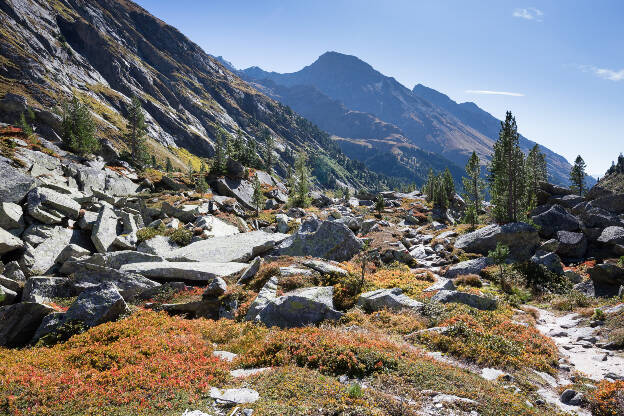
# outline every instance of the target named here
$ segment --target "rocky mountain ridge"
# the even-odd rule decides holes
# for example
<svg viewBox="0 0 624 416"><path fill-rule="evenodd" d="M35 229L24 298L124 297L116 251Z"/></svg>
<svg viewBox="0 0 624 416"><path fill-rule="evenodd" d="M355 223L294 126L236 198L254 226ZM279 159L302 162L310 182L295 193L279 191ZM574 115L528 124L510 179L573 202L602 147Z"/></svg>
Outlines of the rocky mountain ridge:
<svg viewBox="0 0 624 416"><path fill-rule="evenodd" d="M476 151L483 161L490 157L493 142L497 137L501 122L472 103L457 104L446 96L430 88L418 85L411 91L392 78L384 75L356 57L328 51L310 65L297 72L286 74L264 71L256 66L240 71L245 79L264 85L267 91L274 90L275 99L280 99L280 93L276 87L286 88L312 86L332 100L336 100L350 110L361 112L390 124L399 129L393 134L399 134L424 151L434 152L451 161L450 165L464 166L472 151ZM325 118L326 108L309 108L310 96L319 93L309 90L304 99L301 90L299 96L286 95L282 97L284 102L318 124ZM568 182L569 163L562 157L544 146L540 146L546 157L551 181L565 186ZM357 129L352 127L347 131L339 126L327 125L325 129L336 135L354 139L379 139L368 135L361 135ZM535 143L521 136L520 146L526 153Z"/></svg>

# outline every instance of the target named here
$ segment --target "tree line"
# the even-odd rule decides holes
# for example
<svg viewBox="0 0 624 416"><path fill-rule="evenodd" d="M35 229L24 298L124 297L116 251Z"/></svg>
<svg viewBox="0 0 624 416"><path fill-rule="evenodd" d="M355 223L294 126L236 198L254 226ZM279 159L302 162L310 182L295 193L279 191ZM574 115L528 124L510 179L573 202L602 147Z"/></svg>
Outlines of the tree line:
<svg viewBox="0 0 624 416"><path fill-rule="evenodd" d="M519 145L519 135L516 121L511 112L507 112L505 119L501 124L499 135L493 146L492 158L487 167L486 182L482 178L482 163L476 152L472 153L465 168L467 176L462 178L463 194L466 204L464 221L474 227L478 221L478 216L481 211L486 188L490 194L493 219L499 223L506 223L527 220L529 214L537 205L537 198L540 182L547 182L547 165L545 156L536 143L525 156ZM433 205L444 209L448 208L455 195L454 185L448 168L444 173L436 175L431 172L423 190L429 200ZM578 156L570 172L571 188L580 195L585 194L586 166L581 156Z"/></svg>

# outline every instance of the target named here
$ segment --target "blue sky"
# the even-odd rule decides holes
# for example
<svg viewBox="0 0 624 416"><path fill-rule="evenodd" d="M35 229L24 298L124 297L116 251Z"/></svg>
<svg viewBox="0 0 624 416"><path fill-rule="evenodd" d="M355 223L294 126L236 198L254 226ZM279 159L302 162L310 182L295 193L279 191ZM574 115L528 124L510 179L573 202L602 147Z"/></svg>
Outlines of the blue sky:
<svg viewBox="0 0 624 416"><path fill-rule="evenodd" d="M587 161L589 173L601 176L620 152L624 152L624 36L624 2L617 0L586 1L484 0L476 1L354 0L276 1L248 1L138 0L139 4L158 17L177 28L212 55L222 55L240 69L255 65L278 72L293 72L311 63L325 51L332 50L358 56L384 74L392 76L409 88L421 83L445 93L458 102L473 101L500 119L508 109L515 114L522 134L549 147L572 162L578 153Z"/></svg>

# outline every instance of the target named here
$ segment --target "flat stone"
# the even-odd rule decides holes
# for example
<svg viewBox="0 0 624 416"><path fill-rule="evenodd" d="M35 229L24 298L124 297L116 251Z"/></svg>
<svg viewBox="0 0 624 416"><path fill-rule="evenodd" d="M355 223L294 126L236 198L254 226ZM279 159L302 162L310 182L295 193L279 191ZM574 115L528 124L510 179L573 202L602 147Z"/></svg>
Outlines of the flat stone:
<svg viewBox="0 0 624 416"><path fill-rule="evenodd" d="M445 277L450 278L454 278L460 275L474 274L479 275L483 269L493 264L492 260L487 257L481 257L476 259L464 261L450 266L445 274Z"/></svg>
<svg viewBox="0 0 624 416"><path fill-rule="evenodd" d="M331 275L336 275L345 276L349 273L347 271L330 263L319 260L314 259L312 260L307 260L303 261L303 265L312 269L322 274Z"/></svg>
<svg viewBox="0 0 624 416"><path fill-rule="evenodd" d="M499 304L496 299L488 298L470 293L446 290L442 290L433 296L431 300L443 303L461 303L482 310L495 310Z"/></svg>
<svg viewBox="0 0 624 416"><path fill-rule="evenodd" d="M123 265L119 270L123 272L137 273L151 279L163 281L173 281L178 280L208 282L212 281L216 277L223 277L233 275L248 267L245 263L227 262L214 263L214 262L166 262L156 262L134 263Z"/></svg>
<svg viewBox="0 0 624 416"><path fill-rule="evenodd" d="M62 219L66 217L73 219L78 219L81 207L80 204L69 197L65 195L44 187L38 187L29 192L27 199L28 203L28 212L34 218L46 224L53 224L61 222Z"/></svg>
<svg viewBox="0 0 624 416"><path fill-rule="evenodd" d="M248 282L256 275L260 268L263 263L263 259L260 257L256 257L251 263L243 272L241 276L237 282L240 285L244 284Z"/></svg>
<svg viewBox="0 0 624 416"><path fill-rule="evenodd" d="M233 404L242 404L253 403L257 401L260 397L259 393L254 390L246 388L228 389L223 390L216 388L211 388L210 393L210 397L215 400Z"/></svg>
<svg viewBox="0 0 624 416"><path fill-rule="evenodd" d="M17 204L8 202L2 202L0 205L0 228L7 230L18 230L18 234L23 230L25 225L23 215L23 211L21 206Z"/></svg>
<svg viewBox="0 0 624 416"><path fill-rule="evenodd" d="M391 289L380 289L360 294L357 304L368 312L372 312L384 309L403 310L407 309L415 311L420 311L424 307L422 303L414 300L405 295L400 288L395 288Z"/></svg>
<svg viewBox="0 0 624 416"><path fill-rule="evenodd" d="M262 231L251 231L253 232L244 233L223 237L217 237L192 243L187 246L172 251L164 256L167 260L174 261L220 262L224 263L231 262L244 262L249 260L272 249L278 243L289 237L287 234L275 233L269 233Z"/></svg>

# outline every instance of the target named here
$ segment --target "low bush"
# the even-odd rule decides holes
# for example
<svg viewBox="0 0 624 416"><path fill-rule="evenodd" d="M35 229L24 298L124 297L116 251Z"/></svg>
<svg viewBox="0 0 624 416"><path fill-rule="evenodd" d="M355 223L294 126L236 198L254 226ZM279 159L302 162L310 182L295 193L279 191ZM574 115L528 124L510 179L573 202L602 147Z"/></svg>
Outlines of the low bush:
<svg viewBox="0 0 624 416"><path fill-rule="evenodd" d="M182 227L175 229L165 227L162 223L158 228L150 227L146 227L142 228L137 231L137 238L138 242L146 241L160 235L169 237L172 242L182 246L189 245L193 236L193 231Z"/></svg>
<svg viewBox="0 0 624 416"><path fill-rule="evenodd" d="M440 332L431 331L419 334L418 339L431 348L473 361L480 365L502 367L519 368L528 367L554 374L557 362L558 352L554 343L534 328L514 323L508 317L496 312L468 311L441 321L438 326L447 327L446 331Z"/></svg>
<svg viewBox="0 0 624 416"><path fill-rule="evenodd" d="M455 285L471 286L472 287L481 288L483 284L479 276L475 274L470 274L466 275L459 275L454 281Z"/></svg>
<svg viewBox="0 0 624 416"><path fill-rule="evenodd" d="M593 416L619 416L624 414L624 381L617 381L613 382L603 381L598 384L596 389L589 393L588 399Z"/></svg>
<svg viewBox="0 0 624 416"><path fill-rule="evenodd" d="M578 308L586 308L593 305L595 302L595 300L581 292L576 290L572 290L567 293L563 295L558 295L553 297L550 302L552 307L557 310L564 311L572 311Z"/></svg>

